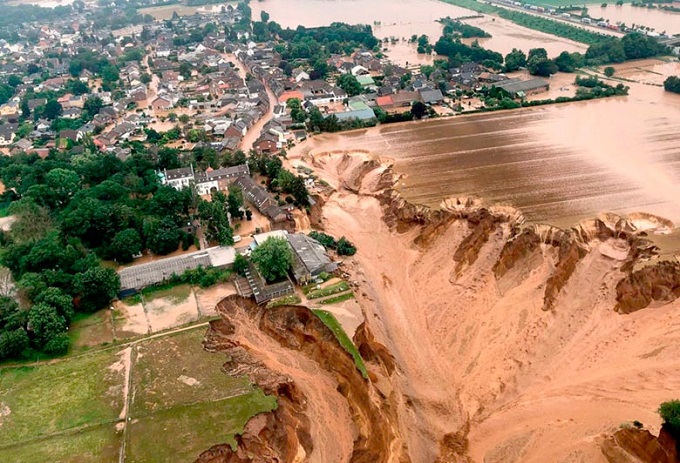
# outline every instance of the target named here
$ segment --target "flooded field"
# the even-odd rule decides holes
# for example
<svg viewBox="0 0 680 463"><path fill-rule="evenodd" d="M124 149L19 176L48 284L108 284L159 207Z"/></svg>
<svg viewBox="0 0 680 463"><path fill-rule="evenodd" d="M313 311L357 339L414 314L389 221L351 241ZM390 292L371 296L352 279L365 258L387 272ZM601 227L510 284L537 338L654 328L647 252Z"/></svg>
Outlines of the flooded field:
<svg viewBox="0 0 680 463"><path fill-rule="evenodd" d="M601 17L613 23L622 22L630 26L633 24L654 28L659 33L665 32L671 35L680 33L680 13L669 12L659 9L651 9L636 7L626 4L618 7L611 3L607 8L602 8L594 5L589 7L589 14L594 18ZM680 5L676 2L675 6Z"/></svg>
<svg viewBox="0 0 680 463"><path fill-rule="evenodd" d="M610 99L514 111L482 114L429 121L383 126L341 135L321 135L300 146L297 150L319 152L340 148L365 150L396 160L396 170L404 175L399 188L413 202L436 206L446 197L471 195L493 203L509 204L521 209L529 220L566 226L605 211L624 213L639 211L658 214L680 224L680 96L663 92L660 88L635 84L630 96Z"/></svg>
<svg viewBox="0 0 680 463"><path fill-rule="evenodd" d="M393 37L406 40L414 34L418 35L427 34L433 44L441 34L441 26L436 20L448 16L453 18L476 15L475 12L434 0L267 0L252 3L253 17L259 17L261 11L266 11L271 15L271 19L286 27L294 28L300 25L311 27L327 25L333 22L344 22L352 24L369 24L373 26L375 36L381 39ZM492 38L479 40L486 47L507 55L514 47L527 51L531 48L544 47L550 55L556 55L563 51L586 51L586 45L530 30L500 18L486 17L465 21L480 27L492 35ZM393 46L387 46L391 49L388 55L398 64L432 62L432 57L417 54L414 47L401 41Z"/></svg>
<svg viewBox="0 0 680 463"><path fill-rule="evenodd" d="M171 19L176 12L179 16L189 16L199 12L208 14L212 13L216 14L220 12L222 7L225 7L230 4L235 5L237 2L224 2L226 3L202 6L189 6L178 4L167 5L144 8L137 10L141 14L149 14L157 20L164 20Z"/></svg>

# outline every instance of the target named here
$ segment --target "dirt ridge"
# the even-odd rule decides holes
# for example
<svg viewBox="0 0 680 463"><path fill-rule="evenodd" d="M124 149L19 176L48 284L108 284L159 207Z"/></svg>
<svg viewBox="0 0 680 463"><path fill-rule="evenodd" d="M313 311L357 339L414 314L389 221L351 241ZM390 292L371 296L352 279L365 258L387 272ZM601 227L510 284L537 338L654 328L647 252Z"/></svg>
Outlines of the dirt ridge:
<svg viewBox="0 0 680 463"><path fill-rule="evenodd" d="M267 461L291 462L296 461L333 461L328 457L333 451L346 458L348 462L367 463L397 461L407 462L405 458L395 459L393 447L399 448L388 398L373 389L357 369L351 356L341 346L331 331L305 306L282 306L266 310L243 298L232 296L220 302L216 308L222 318L211 323L205 342L206 351L227 353L232 359L223 366L227 374L239 376L245 374L268 394L276 395L279 405L276 411L258 416L250 420L243 434L237 437L238 448L234 453L222 444L209 449L195 460L200 463ZM320 405L318 396L312 396L309 391L321 393L321 398L336 393L343 399L348 421L336 420L337 416L326 416L327 421L347 429L314 427L316 420L323 414L333 413L326 409L314 410ZM385 349L373 340L365 324L361 329L363 340L362 347L365 353L377 350L379 354L366 356L375 364L380 364ZM351 434L351 448L334 448L342 445L342 439L335 439L338 435L349 430ZM324 385L317 392L311 382L315 376L324 378ZM277 360L273 360L274 349L278 350Z"/></svg>

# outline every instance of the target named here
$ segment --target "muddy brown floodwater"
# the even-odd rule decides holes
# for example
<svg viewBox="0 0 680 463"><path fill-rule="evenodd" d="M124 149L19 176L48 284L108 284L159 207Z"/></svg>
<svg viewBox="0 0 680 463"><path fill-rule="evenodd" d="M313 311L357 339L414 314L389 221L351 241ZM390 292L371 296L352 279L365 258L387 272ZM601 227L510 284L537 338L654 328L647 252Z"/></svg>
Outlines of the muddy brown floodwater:
<svg viewBox="0 0 680 463"><path fill-rule="evenodd" d="M269 12L271 19L286 27L294 28L299 25L315 27L337 22L373 25L375 36L381 39L394 37L400 40L396 45L388 45L387 55L398 64L432 62L431 56L417 54L414 48L402 40L415 35L427 34L433 44L441 34L441 25L435 21L446 16L454 18L479 14L478 13L434 0L267 0L252 3L253 17L258 18L261 11ZM586 45L525 28L500 18L487 16L465 21L484 29L491 34L491 38L481 39L480 43L486 47L504 54L508 53L514 48L527 50L537 47L544 47L552 57L565 50L571 52L585 52Z"/></svg>
<svg viewBox="0 0 680 463"><path fill-rule="evenodd" d="M319 152L341 149L366 151L394 159L396 170L403 175L398 187L409 201L436 207L445 199L454 196L475 196L491 203L507 204L519 208L528 220L569 227L580 220L606 211L624 213L640 211L659 215L680 224L680 96L667 93L660 88L632 83L631 95L624 97L514 111L481 114L437 120L382 126L340 135L328 134L317 136L295 150Z"/></svg>

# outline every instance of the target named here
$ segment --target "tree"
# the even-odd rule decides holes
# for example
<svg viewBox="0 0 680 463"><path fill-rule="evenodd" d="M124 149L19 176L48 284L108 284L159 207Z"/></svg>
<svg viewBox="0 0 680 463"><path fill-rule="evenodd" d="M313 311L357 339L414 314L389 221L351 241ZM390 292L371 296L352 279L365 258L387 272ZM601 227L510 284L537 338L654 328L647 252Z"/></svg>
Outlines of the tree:
<svg viewBox="0 0 680 463"><path fill-rule="evenodd" d="M89 269L84 272L76 275L74 281L74 287L75 291L78 296L78 308L82 311L89 312L93 312L107 306L117 295L120 290L120 279L115 270L98 265Z"/></svg>
<svg viewBox="0 0 680 463"><path fill-rule="evenodd" d="M664 425L668 425L670 432L676 439L680 437L680 400L673 400L662 403L660 406L658 412L663 421Z"/></svg>
<svg viewBox="0 0 680 463"><path fill-rule="evenodd" d="M245 276L246 272L249 268L249 264L247 258L241 254L237 252L233 265L232 263L232 268L238 275Z"/></svg>
<svg viewBox="0 0 680 463"><path fill-rule="evenodd" d="M530 50L527 60L527 68L532 75L548 77L551 75L556 73L558 69L557 65L552 61L548 59L547 52L544 48L536 48Z"/></svg>
<svg viewBox="0 0 680 463"><path fill-rule="evenodd" d="M605 76L610 77L614 76L615 72L616 71L614 67L610 66L606 66L608 67L605 67L604 72Z"/></svg>
<svg viewBox="0 0 680 463"><path fill-rule="evenodd" d="M15 329L0 332L0 361L20 357L23 351L29 347L29 338L23 326Z"/></svg>
<svg viewBox="0 0 680 463"><path fill-rule="evenodd" d="M179 120L182 124L186 124L190 121L190 117L186 114L182 114L179 116Z"/></svg>
<svg viewBox="0 0 680 463"><path fill-rule="evenodd" d="M534 49L530 49L527 57L527 61L533 59L531 58L540 59L548 59L548 55L546 49L542 48L532 48Z"/></svg>
<svg viewBox="0 0 680 463"><path fill-rule="evenodd" d="M526 56L523 51L513 48L513 50L505 56L505 68L506 72L510 72L515 71L521 68L526 66Z"/></svg>
<svg viewBox="0 0 680 463"><path fill-rule="evenodd" d="M664 82L664 89L667 91L676 93L680 93L680 77L676 76L669 76Z"/></svg>
<svg viewBox="0 0 680 463"><path fill-rule="evenodd" d="M286 239L270 237L253 251L251 258L258 271L267 281L272 282L276 281L285 277L292 266L293 260L293 256L292 251Z"/></svg>
<svg viewBox="0 0 680 463"><path fill-rule="evenodd" d="M303 123L306 119L306 113L302 107L301 100L297 98L289 98L286 103L287 107L290 111L293 121L297 123Z"/></svg>
<svg viewBox="0 0 680 463"><path fill-rule="evenodd" d="M29 327L33 335L34 345L40 350L55 337L65 332L67 327L66 319L58 313L56 308L44 303L40 303L34 305L30 310L28 316Z"/></svg>
<svg viewBox="0 0 680 463"><path fill-rule="evenodd" d="M13 74L8 77L7 84L12 87L16 87L22 84L22 79L17 75Z"/></svg>
<svg viewBox="0 0 680 463"><path fill-rule="evenodd" d="M350 96L354 96L359 95L362 91L362 87L355 76L351 74L344 74L339 76L337 80L337 85L345 91Z"/></svg>
<svg viewBox="0 0 680 463"><path fill-rule="evenodd" d="M103 107L103 103L102 99L96 96L91 96L85 101L83 106L83 110L86 111L90 118L91 118L98 114L102 107Z"/></svg>
<svg viewBox="0 0 680 463"><path fill-rule="evenodd" d="M147 247L155 254L160 255L164 255L177 250L181 240L181 234L173 220L169 216L162 219L149 219L144 224L143 231Z"/></svg>
<svg viewBox="0 0 680 463"><path fill-rule="evenodd" d="M152 77L151 75L147 73L143 73L140 77L140 82L146 85L147 85L152 82Z"/></svg>
<svg viewBox="0 0 680 463"><path fill-rule="evenodd" d="M356 247L349 241L343 236L337 242L336 248L338 255L346 255L351 256L356 253Z"/></svg>
<svg viewBox="0 0 680 463"><path fill-rule="evenodd" d="M270 16L267 12L263 11L262 10L260 15L262 23L263 22L266 23L269 21L270 17Z"/></svg>
<svg viewBox="0 0 680 463"><path fill-rule="evenodd" d="M118 232L114 237L110 246L110 254L118 263L127 263L132 262L134 256L140 253L142 249L142 245L141 238L137 230L131 228Z"/></svg>
<svg viewBox="0 0 680 463"><path fill-rule="evenodd" d="M243 207L244 203L242 192L240 188L234 185L229 187L229 193L227 199L227 209L230 216L234 219L243 219L245 213L240 209Z"/></svg>
<svg viewBox="0 0 680 463"><path fill-rule="evenodd" d="M74 314L72 297L68 295L61 289L54 287L49 287L37 295L33 301L37 304L46 304L56 309L57 313L63 317L67 322L70 321Z"/></svg>
<svg viewBox="0 0 680 463"><path fill-rule="evenodd" d="M45 183L50 191L52 208L62 208L66 206L74 195L81 189L81 180L79 175L72 170L56 168L49 171L45 177Z"/></svg>
<svg viewBox="0 0 680 463"><path fill-rule="evenodd" d="M53 120L60 116L63 112L62 106L57 100L52 99L47 101L43 111L43 116L49 120Z"/></svg>
<svg viewBox="0 0 680 463"><path fill-rule="evenodd" d="M427 112L427 108L424 103L420 102L421 101L418 101L414 102L411 108L411 112L416 119L422 119L422 118Z"/></svg>
<svg viewBox="0 0 680 463"><path fill-rule="evenodd" d="M101 73L102 75L102 81L107 82L113 83L118 81L120 77L118 68L112 65L108 65L103 68Z"/></svg>
<svg viewBox="0 0 680 463"><path fill-rule="evenodd" d="M554 62L560 72L574 72L574 70L582 65L582 60L578 59L582 56L577 53L571 53L564 51L554 60Z"/></svg>
<svg viewBox="0 0 680 463"><path fill-rule="evenodd" d="M190 78L192 73L192 68L191 66L188 62L184 61L180 64L179 71L180 75L184 77L184 79L188 79Z"/></svg>

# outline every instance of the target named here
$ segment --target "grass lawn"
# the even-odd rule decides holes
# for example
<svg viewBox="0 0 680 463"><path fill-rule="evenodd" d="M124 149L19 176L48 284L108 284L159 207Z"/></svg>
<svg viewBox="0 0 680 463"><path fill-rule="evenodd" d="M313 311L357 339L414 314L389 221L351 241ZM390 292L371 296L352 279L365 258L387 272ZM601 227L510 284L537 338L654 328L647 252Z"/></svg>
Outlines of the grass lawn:
<svg viewBox="0 0 680 463"><path fill-rule="evenodd" d="M233 437L242 430L249 418L256 414L276 409L276 398L263 395L262 391L250 385L246 378L232 378L220 371L227 358L221 354L212 354L203 350L202 343L206 328L197 328L166 337L145 342L139 345L133 379L134 400L131 409L132 418L126 457L127 462L155 462L160 461L193 462L200 453L215 444L224 443L235 444Z"/></svg>
<svg viewBox="0 0 680 463"><path fill-rule="evenodd" d="M110 309L104 309L92 314L80 314L73 320L69 329L69 336L74 350L82 349L96 346L114 341L113 334L112 319Z"/></svg>
<svg viewBox="0 0 680 463"><path fill-rule="evenodd" d="M348 300L354 298L354 294L351 292L347 292L337 296L328 298L321 301L318 303L325 305L333 304L343 302Z"/></svg>
<svg viewBox="0 0 680 463"><path fill-rule="evenodd" d="M115 433L113 424L105 424L75 433L69 433L43 440L39 440L22 446L0 449L0 461L15 463L42 463L46 462L57 463L118 463L121 433Z"/></svg>
<svg viewBox="0 0 680 463"><path fill-rule="evenodd" d="M345 281L341 281L325 288L311 290L306 294L308 299L315 299L328 296L345 291L349 289L349 285Z"/></svg>
<svg viewBox="0 0 680 463"><path fill-rule="evenodd" d="M295 305L301 303L301 298L296 294L294 294L275 299L267 303L266 307L271 308L286 305Z"/></svg>
<svg viewBox="0 0 680 463"><path fill-rule="evenodd" d="M365 378L369 378L365 364L352 340L351 340L332 313L322 310L312 310L332 332L333 332L340 343L352 356L358 369Z"/></svg>
<svg viewBox="0 0 680 463"><path fill-rule="evenodd" d="M11 412L0 417L0 449L4 446L30 440L57 432L79 427L116 421L123 407L123 393L124 373L123 369L116 370L120 357L115 349L91 354L64 361L32 367L7 368L0 370L0 409L6 408Z"/></svg>
<svg viewBox="0 0 680 463"><path fill-rule="evenodd" d="M215 402L209 402L187 406L179 406L131 421L130 440L127 447L126 463L156 462L191 463L203 451L218 443L228 443L235 446L234 435L240 433L250 417L259 413L276 409L276 398L266 396L260 391L254 391L248 394Z"/></svg>
<svg viewBox="0 0 680 463"><path fill-rule="evenodd" d="M246 378L232 378L221 372L226 356L203 351L202 342L206 328L201 327L166 336L140 342L133 348L132 385L125 462L193 462L200 453L218 443L234 443L234 434L241 432L249 417L277 408L276 400L250 384ZM89 353L42 365L0 369L0 462L41 463L47 461L69 463L116 463L123 436L122 432L115 427L124 404L124 370L118 348Z"/></svg>
<svg viewBox="0 0 680 463"><path fill-rule="evenodd" d="M147 301L150 302L156 299L166 298L174 302L179 303L188 299L191 293L191 286L188 284L169 284L161 286L153 286L142 290L142 294Z"/></svg>
<svg viewBox="0 0 680 463"><path fill-rule="evenodd" d="M220 369L227 359L223 354L212 354L203 350L202 342L207 328L203 327L186 331L173 335L148 341L139 345L132 381L133 381L134 400L131 413L134 418L157 411L181 405L218 400L254 391L246 378L232 378L223 373Z"/></svg>

